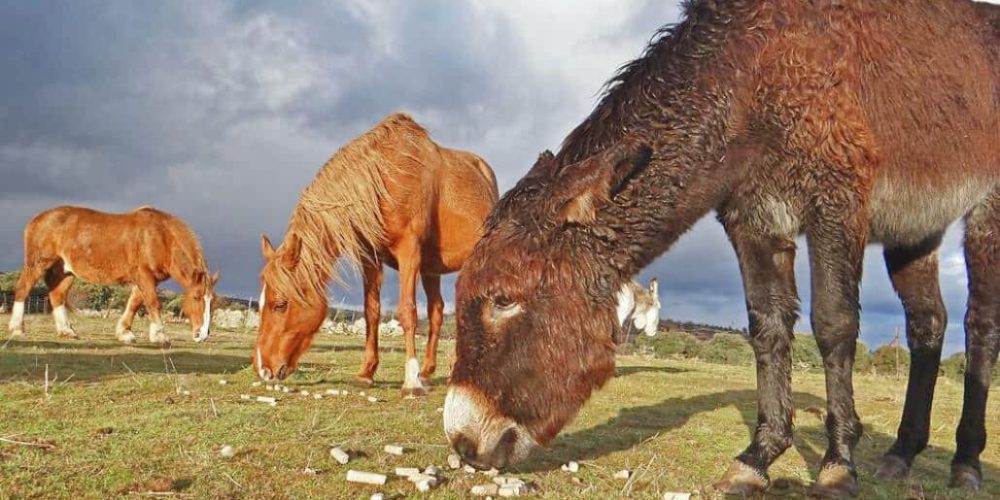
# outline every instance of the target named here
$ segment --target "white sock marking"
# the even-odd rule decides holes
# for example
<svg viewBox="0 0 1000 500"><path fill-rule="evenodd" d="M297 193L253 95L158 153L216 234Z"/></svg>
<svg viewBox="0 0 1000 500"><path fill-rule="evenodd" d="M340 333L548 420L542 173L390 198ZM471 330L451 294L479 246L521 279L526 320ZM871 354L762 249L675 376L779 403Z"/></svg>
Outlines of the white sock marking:
<svg viewBox="0 0 1000 500"><path fill-rule="evenodd" d="M405 371L404 388L421 388L422 386L419 376L420 368L419 361L415 358L409 358L407 361Z"/></svg>
<svg viewBox="0 0 1000 500"><path fill-rule="evenodd" d="M23 330L23 321L25 305L23 301L15 301L13 305L9 327L10 331L19 330Z"/></svg>
<svg viewBox="0 0 1000 500"><path fill-rule="evenodd" d="M69 319L67 309L64 304L53 308L53 315L56 326L57 333L65 333L71 331L72 329Z"/></svg>

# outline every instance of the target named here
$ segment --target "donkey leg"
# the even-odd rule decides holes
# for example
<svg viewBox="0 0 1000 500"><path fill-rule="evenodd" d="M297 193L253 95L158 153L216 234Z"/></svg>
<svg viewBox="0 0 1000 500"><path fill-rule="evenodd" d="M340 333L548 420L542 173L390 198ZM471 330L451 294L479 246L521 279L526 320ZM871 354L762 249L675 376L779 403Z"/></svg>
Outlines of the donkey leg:
<svg viewBox="0 0 1000 500"><path fill-rule="evenodd" d="M812 298L811 317L813 331L823 359L827 394L827 409L826 426L829 443L812 494L822 497L856 496L858 489L858 481L853 451L864 430L855 409L853 390L853 370L859 326L859 286L868 231L867 219L855 211L855 217L843 217L851 211L832 207L822 208L807 235L810 257Z"/></svg>
<svg viewBox="0 0 1000 500"><path fill-rule="evenodd" d="M24 334L24 324L25 304L30 296L30 293L35 284L45 273L53 261L47 261L43 262L35 262L31 264L26 264L21 273L14 289L14 303L12 307L11 319L8 324L11 336L19 336Z"/></svg>
<svg viewBox="0 0 1000 500"><path fill-rule="evenodd" d="M417 322L417 315L415 299L417 282L420 266L420 250L418 242L414 240L407 240L397 248L397 257L399 264L400 288L400 295L397 315L404 332L407 361L405 367L405 376L402 388L402 395L407 398L424 396L426 393L419 376L420 368L416 355L415 334Z"/></svg>
<svg viewBox="0 0 1000 500"><path fill-rule="evenodd" d="M142 303L142 295L138 286L133 286L124 311L116 325L116 335L121 342L126 343L135 343L136 337L131 329L135 315Z"/></svg>
<svg viewBox="0 0 1000 500"><path fill-rule="evenodd" d="M423 365L420 376L424 384L430 384L430 379L436 370L436 359L438 342L443 321L444 302L441 293L441 276L422 276L422 282L428 302L427 309L429 324L428 340Z"/></svg>
<svg viewBox="0 0 1000 500"><path fill-rule="evenodd" d="M79 338L73 329L69 319L66 303L69 291L74 281L74 276L70 274L65 273L61 262L58 262L46 272L45 279L47 285L49 289L49 297L57 333L60 336L74 339Z"/></svg>
<svg viewBox="0 0 1000 500"><path fill-rule="evenodd" d="M380 303L380 293L383 277L383 270L381 264L366 264L363 269L364 279L364 306L366 330L366 338L363 364L356 378L357 385L370 386L374 383L373 377L379 363L378 342L378 331L381 318Z"/></svg>
<svg viewBox="0 0 1000 500"><path fill-rule="evenodd" d="M922 245L911 248L889 248L883 252L893 286L900 298L906 314L907 336L911 360L905 405L895 441L881 460L877 470L877 476L883 479L901 479L906 477L916 455L926 447L929 436L930 417L934 391L940 363L943 337L947 322L946 312L938 284L938 258L937 249L941 240L940 235Z"/></svg>
<svg viewBox="0 0 1000 500"><path fill-rule="evenodd" d="M161 316L160 302L156 290L156 280L151 276L147 276L140 279L139 287L143 302L150 317L149 334L150 343L164 345L169 345L169 339L164 332Z"/></svg>
<svg viewBox="0 0 1000 500"><path fill-rule="evenodd" d="M957 447L952 463L951 486L978 490L982 481L981 467L979 457L986 444L985 413L992 372L1000 349L1000 280L996 279L1000 271L1000 244L995 237L1000 231L1000 193L995 193L966 217L965 253L969 277L969 291L968 308L965 320L967 363L965 377L963 411L956 433Z"/></svg>
<svg viewBox="0 0 1000 500"><path fill-rule="evenodd" d="M768 467L792 444L791 358L791 344L793 337L793 327L798 315L798 299L794 275L795 244L789 239L754 235L742 228L726 228L739 259L745 290L751 340L756 359L758 388L758 422L750 445L738 457L720 481L714 485L717 490L733 495L748 495L766 490L769 484Z"/></svg>

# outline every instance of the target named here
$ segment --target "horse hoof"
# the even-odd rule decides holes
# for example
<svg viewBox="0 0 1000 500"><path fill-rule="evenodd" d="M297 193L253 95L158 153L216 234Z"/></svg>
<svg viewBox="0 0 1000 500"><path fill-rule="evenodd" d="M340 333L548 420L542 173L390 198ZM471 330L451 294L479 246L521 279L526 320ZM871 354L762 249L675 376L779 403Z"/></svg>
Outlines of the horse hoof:
<svg viewBox="0 0 1000 500"><path fill-rule="evenodd" d="M10 337L20 337L24 336L24 330L20 328L10 328Z"/></svg>
<svg viewBox="0 0 1000 500"><path fill-rule="evenodd" d="M366 388L374 386L374 381L372 377L368 377L359 375L354 378L352 383L355 387Z"/></svg>
<svg viewBox="0 0 1000 500"><path fill-rule="evenodd" d="M903 459L893 454L886 454L881 458L876 471L876 477L883 480L903 480L909 475L909 467Z"/></svg>
<svg viewBox="0 0 1000 500"><path fill-rule="evenodd" d="M136 336L131 331L127 331L118 337L121 342L127 344L132 344L136 342Z"/></svg>
<svg viewBox="0 0 1000 500"><path fill-rule="evenodd" d="M411 399L422 398L426 396L426 391L421 387L407 388L403 387L401 391L401 394L404 399Z"/></svg>
<svg viewBox="0 0 1000 500"><path fill-rule="evenodd" d="M717 482L712 485L715 490L727 495L746 496L750 496L760 494L766 491L770 483L768 476L764 473L749 465L737 460L731 465L722 478Z"/></svg>
<svg viewBox="0 0 1000 500"><path fill-rule="evenodd" d="M949 484L950 487L976 491L980 489L982 480L980 472L971 466L963 464L954 464L952 467L951 478Z"/></svg>
<svg viewBox="0 0 1000 500"><path fill-rule="evenodd" d="M58 336L63 338L72 339L79 339L79 336L72 330L66 330L58 332Z"/></svg>
<svg viewBox="0 0 1000 500"><path fill-rule="evenodd" d="M851 468L843 465L831 465L825 467L821 470L817 479L809 495L816 498L851 498L857 495L859 487L856 475Z"/></svg>

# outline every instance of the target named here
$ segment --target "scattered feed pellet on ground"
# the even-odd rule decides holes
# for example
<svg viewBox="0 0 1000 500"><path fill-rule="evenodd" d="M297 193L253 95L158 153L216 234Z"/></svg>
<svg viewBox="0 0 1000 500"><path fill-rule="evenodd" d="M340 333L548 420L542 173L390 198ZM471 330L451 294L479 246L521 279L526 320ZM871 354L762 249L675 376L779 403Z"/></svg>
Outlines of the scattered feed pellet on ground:
<svg viewBox="0 0 1000 500"><path fill-rule="evenodd" d="M227 385L228 383L228 381L223 379L221 380L219 380L219 384L222 385Z"/></svg>
<svg viewBox="0 0 1000 500"><path fill-rule="evenodd" d="M339 463L343 465L347 464L349 462L350 458L349 454L340 447L335 447L330 450L330 456Z"/></svg>
<svg viewBox="0 0 1000 500"><path fill-rule="evenodd" d="M630 478L631 476L631 471L626 469L617 472L614 474L614 478L617 479L622 479L626 480Z"/></svg>
<svg viewBox="0 0 1000 500"><path fill-rule="evenodd" d="M247 394L241 394L240 396L241 400L250 400L252 399L251 395Z"/></svg>
<svg viewBox="0 0 1000 500"><path fill-rule="evenodd" d="M667 492L663 494L663 500L690 500L692 494L690 493Z"/></svg>
<svg viewBox="0 0 1000 500"><path fill-rule="evenodd" d="M380 492L372 495L371 494L370 500L384 500L385 498L384 494Z"/></svg>
<svg viewBox="0 0 1000 500"><path fill-rule="evenodd" d="M561 466L561 470L568 472L575 473L579 471L579 464L574 461L570 461L570 462Z"/></svg>
<svg viewBox="0 0 1000 500"><path fill-rule="evenodd" d="M498 494L499 490L499 486L496 484L483 484L481 485L477 485L472 487L470 493L474 496L487 496L494 495Z"/></svg>
<svg viewBox="0 0 1000 500"><path fill-rule="evenodd" d="M235 450L232 446L228 445L221 446L220 452L221 456L225 458L231 458L235 456Z"/></svg>
<svg viewBox="0 0 1000 500"><path fill-rule="evenodd" d="M346 477L347 482L353 482L376 485L385 485L387 478L387 476L383 474L360 471L352 470L348 470Z"/></svg>
<svg viewBox="0 0 1000 500"><path fill-rule="evenodd" d="M461 459L459 455L453 453L448 456L448 464L450 468L454 470L461 468L462 464Z"/></svg>
<svg viewBox="0 0 1000 500"><path fill-rule="evenodd" d="M405 450L404 447L396 445L385 445L383 450L387 453L395 455L403 455Z"/></svg>
<svg viewBox="0 0 1000 500"><path fill-rule="evenodd" d="M409 467L395 467L395 475L402 477L410 477L419 474L420 472L419 468Z"/></svg>

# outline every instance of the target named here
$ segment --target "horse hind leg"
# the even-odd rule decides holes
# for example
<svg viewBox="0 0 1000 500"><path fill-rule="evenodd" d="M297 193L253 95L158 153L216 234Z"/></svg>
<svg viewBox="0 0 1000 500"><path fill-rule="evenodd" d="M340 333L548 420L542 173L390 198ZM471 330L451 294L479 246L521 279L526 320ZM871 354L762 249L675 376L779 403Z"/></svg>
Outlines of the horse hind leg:
<svg viewBox="0 0 1000 500"><path fill-rule="evenodd" d="M896 440L880 461L876 475L883 479L902 479L907 476L915 456L923 450L928 443L932 402L941 356L943 338L947 322L947 316L938 281L938 249L941 239L940 234L921 245L910 248L887 248L884 253L886 264L893 286L901 300L906 315L906 330L911 359L906 398Z"/></svg>
<svg viewBox="0 0 1000 500"><path fill-rule="evenodd" d="M978 490L982 481L981 465L979 457L986 444L985 413L992 372L1000 349L1000 278L1000 240L996 239L1000 231L1000 191L994 193L966 217L965 255L969 278L969 292L968 307L965 320L967 363L964 384L964 398L962 414L956 433L957 448L952 464L951 486Z"/></svg>
<svg viewBox="0 0 1000 500"><path fill-rule="evenodd" d="M116 335L121 342L126 343L134 343L136 340L136 336L131 330L132 324L136 313L143 302L140 290L137 286L133 286L124 311L121 317L116 324Z"/></svg>
<svg viewBox="0 0 1000 500"><path fill-rule="evenodd" d="M15 286L14 293L14 302L12 306L11 317L8 325L11 336L20 336L24 334L24 323L25 305L30 296L31 290L37 281L42 278L46 271L52 264L55 260L34 261L28 262L30 257L26 256L26 263Z"/></svg>
<svg viewBox="0 0 1000 500"><path fill-rule="evenodd" d="M436 369L437 348L443 321L444 302L441 293L441 277L436 275L422 276L422 282L428 302L427 307L429 326L427 345L424 358L424 363L420 375L421 381L426 385L430 385L430 380Z"/></svg>
<svg viewBox="0 0 1000 500"><path fill-rule="evenodd" d="M72 327L69 317L66 304L69 292L74 282L74 276L65 272L62 262L58 262L46 272L45 279L47 285L49 289L49 297L52 308L52 312L58 336L74 339L79 338Z"/></svg>

